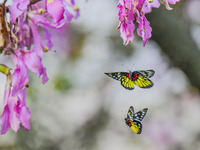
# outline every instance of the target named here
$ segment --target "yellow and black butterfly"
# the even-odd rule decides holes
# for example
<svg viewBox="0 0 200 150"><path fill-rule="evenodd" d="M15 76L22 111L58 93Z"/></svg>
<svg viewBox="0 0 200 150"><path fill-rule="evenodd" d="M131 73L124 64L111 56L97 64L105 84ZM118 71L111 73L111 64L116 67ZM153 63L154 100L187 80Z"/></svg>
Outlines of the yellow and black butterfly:
<svg viewBox="0 0 200 150"><path fill-rule="evenodd" d="M144 108L144 109L136 113L134 113L134 109L133 106L130 106L130 107L127 114L127 118L125 118L125 121L128 126L137 134L141 134L142 130L142 126L141 122L145 116L148 110L148 108Z"/></svg>
<svg viewBox="0 0 200 150"><path fill-rule="evenodd" d="M121 85L125 88L129 90L133 90L134 88L134 84L142 88L149 88L153 86L154 85L152 81L149 79L147 78L151 78L155 73L155 71L153 70L138 70L140 71L128 72L121 72L105 73L105 74L114 79L121 81Z"/></svg>

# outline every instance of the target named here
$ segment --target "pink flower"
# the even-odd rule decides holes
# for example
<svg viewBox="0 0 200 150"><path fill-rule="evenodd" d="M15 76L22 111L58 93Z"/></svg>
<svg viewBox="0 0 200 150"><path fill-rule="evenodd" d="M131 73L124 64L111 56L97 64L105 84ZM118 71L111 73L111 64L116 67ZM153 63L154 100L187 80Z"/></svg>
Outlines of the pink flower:
<svg viewBox="0 0 200 150"><path fill-rule="evenodd" d="M29 79L27 69L28 69L37 74L43 78L42 82L44 83L48 81L48 78L46 73L46 69L42 64L42 60L40 56L38 56L36 52L32 51L22 50L15 50L15 54L13 55L13 59L16 66L16 70L15 68L13 75L9 74L8 73L6 86L4 97L3 106L3 112L0 118L0 122L1 128L0 134L2 134L6 133L10 126L16 133L18 131L20 123L23 125L26 130L29 130L30 128L29 122L30 118L30 114L29 110L26 106L25 97L26 99L26 86L29 81Z"/></svg>
<svg viewBox="0 0 200 150"><path fill-rule="evenodd" d="M79 9L75 4L74 0L70 0L70 2L68 2L61 0L46 0L46 7L47 11L52 19L53 19L55 23L59 23L63 18L64 20L64 14L66 15L68 22L71 22L72 18L76 18L79 17L80 13L79 15ZM74 10L75 14L74 15L71 10L70 12L69 9Z"/></svg>
<svg viewBox="0 0 200 150"><path fill-rule="evenodd" d="M181 0L163 0L164 5L165 5L168 10L172 10L173 9L169 6L169 2L171 4L177 4L175 3Z"/></svg>
<svg viewBox="0 0 200 150"><path fill-rule="evenodd" d="M145 1L144 3L142 7L142 8L141 12L146 13L150 13L152 10L152 8L159 8L160 6L159 0L153 0L153 2L149 3L151 2Z"/></svg>
<svg viewBox="0 0 200 150"><path fill-rule="evenodd" d="M30 126L29 121L31 116L30 115L29 109L26 106L25 100L26 94L26 90L25 86L21 92L17 95L16 96L12 96L11 85L11 77L9 74L7 77L6 89L5 89L3 105L3 112L0 118L0 123L1 127L0 134L5 134L8 130L11 127L16 133L20 127L20 123L21 123L23 127L27 130L31 129L30 128Z"/></svg>
<svg viewBox="0 0 200 150"><path fill-rule="evenodd" d="M7 82L4 96L3 107L3 112L0 118L0 123L1 127L0 134L6 133L10 127L17 132L19 128L21 123L24 128L28 130L30 129L29 121L30 119L30 113L27 107L25 102L26 94L26 87L29 81L28 70L35 73L40 77L42 77L42 83L46 83L48 80L46 69L42 63L42 57L44 53L51 49L53 45L51 41L51 35L48 28L60 29L67 23L71 22L72 18L76 18L80 15L79 12L79 8L75 4L75 0L44 0L31 5L30 0L13 0L12 4L9 6L10 18L10 23L8 19L9 24L7 28L11 27L8 37L10 42L6 48L2 51L6 54L11 54L13 60L16 67L12 75L10 73L10 68L0 64L2 70L0 70L3 74L7 75ZM39 26L44 36L41 36L39 31Z"/></svg>
<svg viewBox="0 0 200 150"><path fill-rule="evenodd" d="M133 9L131 9L132 5L132 0L126 0L128 1L122 0L120 0L119 4L117 6L119 9L119 14L118 12L119 18L119 22L118 29L120 29L121 36L124 41L124 44L127 45L133 40L134 36L133 32L135 28L135 25L133 23L134 19L134 15L135 13Z"/></svg>
<svg viewBox="0 0 200 150"><path fill-rule="evenodd" d="M138 23L138 26L137 31L138 35L142 37L143 41L143 45L145 46L147 41L151 36L152 29L150 26L150 22L146 19L145 15L146 13L150 13L152 10L152 8L158 8L160 5L159 0L153 0L152 2L148 0L119 0L119 2L117 6L119 10L118 17L119 15L119 22L118 29L120 29L120 33L125 45L127 45L133 40L134 36L133 32L135 28L133 21L136 20L136 23ZM166 5L167 9L171 9L168 3L173 4L181 0L163 0L164 4Z"/></svg>
<svg viewBox="0 0 200 150"><path fill-rule="evenodd" d="M150 23L143 14L141 17L139 15L138 22L138 27L137 31L138 35L142 37L143 41L144 41L143 44L145 46L147 41L151 36L152 28L150 27Z"/></svg>
<svg viewBox="0 0 200 150"><path fill-rule="evenodd" d="M37 74L39 77L42 76L42 82L45 83L49 80L48 79L46 72L46 68L43 66L41 57L37 55L37 53L33 51L29 51L21 49L22 50L16 50L15 53L17 55L13 55L13 60L15 61L15 65L16 64L21 61L23 62L24 66L30 70L31 71Z"/></svg>
<svg viewBox="0 0 200 150"><path fill-rule="evenodd" d="M119 9L119 14L118 12L119 18L119 23L118 27L120 30L121 36L124 41L124 44L127 45L133 40L134 36L133 32L135 28L135 26L133 22L135 19L136 18L138 24L138 28L137 31L138 35L142 37L144 42L144 47L146 43L146 42L151 36L151 32L152 30L150 26L149 26L150 24L145 17L145 12L149 12L150 11L152 7L158 7L159 5L160 4L155 1L154 3L149 3L148 1L142 0L137 1L131 0L120 0L118 5L117 6Z"/></svg>

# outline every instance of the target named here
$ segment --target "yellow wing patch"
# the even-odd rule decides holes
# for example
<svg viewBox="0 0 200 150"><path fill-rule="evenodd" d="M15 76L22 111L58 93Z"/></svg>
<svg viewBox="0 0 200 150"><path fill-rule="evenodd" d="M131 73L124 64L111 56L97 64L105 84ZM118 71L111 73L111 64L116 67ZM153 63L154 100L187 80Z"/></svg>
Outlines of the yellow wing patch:
<svg viewBox="0 0 200 150"><path fill-rule="evenodd" d="M133 83L142 88L149 88L153 86L154 85L152 81L145 77L141 75L138 75L138 78L132 82L135 82Z"/></svg>
<svg viewBox="0 0 200 150"><path fill-rule="evenodd" d="M137 134L138 134L140 130L138 126L135 124L133 123L135 122L130 121L131 123L131 127L130 128Z"/></svg>
<svg viewBox="0 0 200 150"><path fill-rule="evenodd" d="M131 90L135 89L134 88L134 84L132 80L126 76L122 76L121 81L121 85L125 88Z"/></svg>

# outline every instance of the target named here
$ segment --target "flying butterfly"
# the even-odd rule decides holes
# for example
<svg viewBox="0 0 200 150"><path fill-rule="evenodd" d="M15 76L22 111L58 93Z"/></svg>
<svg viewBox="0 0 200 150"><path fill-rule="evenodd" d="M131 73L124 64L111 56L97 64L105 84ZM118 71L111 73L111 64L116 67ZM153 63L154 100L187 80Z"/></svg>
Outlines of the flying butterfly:
<svg viewBox="0 0 200 150"><path fill-rule="evenodd" d="M144 109L138 112L134 113L134 109L133 106L130 106L130 107L127 114L127 118L125 118L125 121L128 126L137 134L141 134L142 130L142 126L141 122L145 116L148 110L148 108L144 108Z"/></svg>
<svg viewBox="0 0 200 150"><path fill-rule="evenodd" d="M134 84L142 88L150 88L155 84L148 78L151 78L155 73L155 71L153 70L138 70L140 71L126 72L119 72L105 73L105 74L114 79L121 81L121 85L125 88L129 90L133 90L134 88Z"/></svg>

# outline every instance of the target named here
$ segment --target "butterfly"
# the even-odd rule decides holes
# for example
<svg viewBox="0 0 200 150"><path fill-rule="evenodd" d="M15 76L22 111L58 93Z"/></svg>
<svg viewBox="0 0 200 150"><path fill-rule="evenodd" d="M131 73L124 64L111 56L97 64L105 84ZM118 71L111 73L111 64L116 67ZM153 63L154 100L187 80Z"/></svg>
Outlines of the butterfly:
<svg viewBox="0 0 200 150"><path fill-rule="evenodd" d="M144 109L136 113L134 113L134 109L133 106L130 106L130 107L127 114L127 118L125 118L125 121L128 126L137 134L141 134L142 130L142 126L141 122L145 116L148 110L148 108L144 108Z"/></svg>
<svg viewBox="0 0 200 150"><path fill-rule="evenodd" d="M114 79L121 81L121 85L125 88L129 90L133 90L134 88L134 84L142 88L150 88L155 84L149 79L147 78L151 78L155 73L155 71L153 70L138 70L140 71L128 72L119 72L105 73L105 74Z"/></svg>

